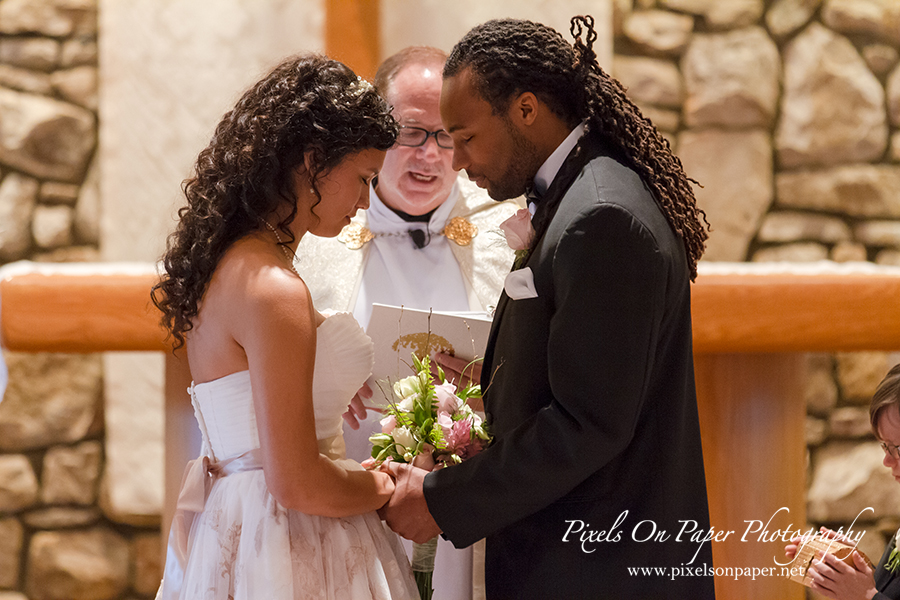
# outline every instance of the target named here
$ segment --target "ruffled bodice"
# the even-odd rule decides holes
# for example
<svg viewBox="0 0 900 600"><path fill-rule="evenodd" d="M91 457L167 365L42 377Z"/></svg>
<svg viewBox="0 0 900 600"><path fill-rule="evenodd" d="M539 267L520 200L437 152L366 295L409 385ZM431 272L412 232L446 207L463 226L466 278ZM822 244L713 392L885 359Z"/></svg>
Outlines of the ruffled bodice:
<svg viewBox="0 0 900 600"><path fill-rule="evenodd" d="M351 399L371 373L374 362L374 348L372 342L350 313L338 313L329 317L318 327L313 392L317 439L327 440L341 433L342 415ZM239 371L212 381L192 386L192 402L204 439L203 453L216 460L220 460L241 454L260 446L249 371Z"/></svg>

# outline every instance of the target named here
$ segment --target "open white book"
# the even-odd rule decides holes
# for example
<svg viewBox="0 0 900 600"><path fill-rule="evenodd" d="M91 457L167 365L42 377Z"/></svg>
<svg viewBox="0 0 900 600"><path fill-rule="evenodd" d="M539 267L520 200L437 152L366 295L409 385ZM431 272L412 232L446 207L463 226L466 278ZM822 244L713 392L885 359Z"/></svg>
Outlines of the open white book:
<svg viewBox="0 0 900 600"><path fill-rule="evenodd" d="M372 377L377 381L388 379L392 382L412 374L411 365L411 355L414 351L419 358L441 352L467 360L483 357L491 325L491 318L486 312L445 312L414 309L375 303L367 331L375 345L375 363Z"/></svg>

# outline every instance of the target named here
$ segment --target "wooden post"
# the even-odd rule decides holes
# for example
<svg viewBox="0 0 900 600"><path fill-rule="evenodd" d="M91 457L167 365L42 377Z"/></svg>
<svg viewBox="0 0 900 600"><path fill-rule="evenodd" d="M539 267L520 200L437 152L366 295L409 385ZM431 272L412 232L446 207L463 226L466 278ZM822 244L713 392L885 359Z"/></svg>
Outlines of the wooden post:
<svg viewBox="0 0 900 600"><path fill-rule="evenodd" d="M368 79L373 78L381 59L380 36L380 0L326 0L325 46L327 55L348 65L359 75Z"/></svg>
<svg viewBox="0 0 900 600"><path fill-rule="evenodd" d="M165 450L164 502L162 524L163 555L165 556L165 548L177 498L181 488L182 479L186 463L199 455L201 443L201 435L195 419L191 402L187 389L192 381L186 355L183 350L175 353L166 352L165 373Z"/></svg>
<svg viewBox="0 0 900 600"><path fill-rule="evenodd" d="M749 577L716 577L716 591L718 600L804 600L806 589L782 576L777 564L786 562L783 551L784 542L759 542L763 528L771 532L793 525L792 529L805 530L806 454L803 356L796 354L713 354L694 357L711 524L718 531L736 531L725 542L712 544L714 567L775 569L754 580Z"/></svg>

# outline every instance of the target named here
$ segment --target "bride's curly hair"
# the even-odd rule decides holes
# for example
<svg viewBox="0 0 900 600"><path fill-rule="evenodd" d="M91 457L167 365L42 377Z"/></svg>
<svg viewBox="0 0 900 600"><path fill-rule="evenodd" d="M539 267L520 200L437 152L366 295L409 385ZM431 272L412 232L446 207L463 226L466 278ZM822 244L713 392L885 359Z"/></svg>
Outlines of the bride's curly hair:
<svg viewBox="0 0 900 600"><path fill-rule="evenodd" d="M310 187L320 203L322 199L316 182L349 155L368 149L386 150L393 145L398 128L386 102L373 87L340 62L315 54L295 56L285 60L244 94L233 109L224 115L207 147L198 156L193 175L182 184L188 204L178 210L179 223L169 238L162 260L165 272L151 294L153 303L163 312L161 323L172 334L175 349L182 347L199 309L200 300L224 252L236 241L263 226L263 219L285 205L290 213L276 225L289 243L294 238L288 227L297 214L297 200L294 189L294 172L310 155Z"/></svg>

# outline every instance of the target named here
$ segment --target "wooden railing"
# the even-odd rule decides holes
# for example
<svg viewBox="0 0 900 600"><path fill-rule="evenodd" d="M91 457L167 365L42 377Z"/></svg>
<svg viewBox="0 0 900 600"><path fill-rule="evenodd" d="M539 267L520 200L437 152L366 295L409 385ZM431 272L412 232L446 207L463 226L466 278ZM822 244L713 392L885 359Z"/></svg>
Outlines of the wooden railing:
<svg viewBox="0 0 900 600"><path fill-rule="evenodd" d="M773 558L780 559L781 545L739 541L748 520L766 521L782 507L789 508L770 522L770 529L805 524L805 408L802 395L803 361L798 353L812 351L900 350L900 314L895 305L900 293L900 270L863 265L850 267L817 264L794 268L752 265L704 265L692 292L692 303L696 376L712 526L717 530L738 530L728 542L713 544L715 567L773 567ZM153 266L88 265L68 266L19 264L0 268L0 338L7 349L21 351L83 352L166 350L165 336L148 295L155 278ZM184 441L194 428L184 389L190 377L185 362L167 352L166 463L167 513L172 505L183 465L191 454ZM756 578L716 577L718 598L803 599L803 588L780 576Z"/></svg>
<svg viewBox="0 0 900 600"><path fill-rule="evenodd" d="M692 291L694 354L875 350L900 348L900 316L894 302L900 295L900 269L866 267L862 272L849 268L788 270L750 265L705 265ZM0 325L0 338L7 349L24 351L85 352L112 351L161 351L166 349L165 334L159 326L159 314L150 302L150 288L156 280L155 267L141 264L49 265L37 263L16 263L0 270L0 295L4 308Z"/></svg>

